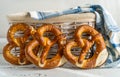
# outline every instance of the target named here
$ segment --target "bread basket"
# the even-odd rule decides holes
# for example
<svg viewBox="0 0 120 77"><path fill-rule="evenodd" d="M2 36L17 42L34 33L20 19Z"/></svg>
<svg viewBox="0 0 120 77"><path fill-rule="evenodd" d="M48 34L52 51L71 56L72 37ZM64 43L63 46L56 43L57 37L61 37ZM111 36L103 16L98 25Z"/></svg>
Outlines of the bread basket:
<svg viewBox="0 0 120 77"><path fill-rule="evenodd" d="M95 14L93 13L89 13L73 14L63 15L61 16L50 18L42 20L37 20L30 18L29 13L25 12L27 13L20 13L12 15L10 15L8 16L9 24L11 25L17 23L25 23L29 25L34 27L35 29L42 25L43 24L47 23L52 24L61 30L64 35L66 36L67 40L72 40L73 38L75 29L82 24L87 24L93 27L95 26ZM50 56L55 55L56 45L55 45L50 49L53 49L49 52L49 56L47 57L52 57ZM79 50L76 48L75 48L71 51L76 54L77 54ZM45 35L52 38L53 37L51 33L47 32ZM20 33L16 34L19 36L21 33L19 34ZM19 53L19 50L18 51Z"/></svg>

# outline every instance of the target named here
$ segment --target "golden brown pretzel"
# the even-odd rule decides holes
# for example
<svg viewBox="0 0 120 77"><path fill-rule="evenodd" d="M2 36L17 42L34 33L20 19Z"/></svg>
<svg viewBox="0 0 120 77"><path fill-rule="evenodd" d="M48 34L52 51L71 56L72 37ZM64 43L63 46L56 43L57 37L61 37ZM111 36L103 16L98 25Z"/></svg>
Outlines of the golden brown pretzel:
<svg viewBox="0 0 120 77"><path fill-rule="evenodd" d="M60 66L64 64L65 63L63 55L63 51L64 43L63 43L65 40L64 36L63 36L61 31L53 25L49 24L45 25L43 25L39 27L35 35L36 35L37 39L36 37L37 40L34 40L29 43L26 47L26 56L28 59L30 61L34 64L42 68L52 68ZM57 41L58 47L57 53L53 58L49 59L46 59L49 51L50 49ZM33 49L37 47L38 45L39 47L39 45L43 47L43 50L41 51L42 53L41 52L40 57L36 55L33 53ZM55 38L52 40L51 40L48 38L42 35L46 32L48 31L51 32L55 34Z"/></svg>
<svg viewBox="0 0 120 77"><path fill-rule="evenodd" d="M78 67L83 68L92 68L100 66L105 62L108 56L108 52L107 52L105 43L103 38L102 35L93 28L88 25L82 25L78 27L75 33L75 41L68 42L65 47L64 54L68 61L70 61L70 62ZM93 45L94 43L96 47L96 48L94 52L93 56L87 59L86 60L86 56L88 52ZM71 49L74 47L80 47L81 49L81 53L80 51L79 57L72 54L71 51ZM84 33L90 34L89 35L93 38L89 39L83 38L82 35Z"/></svg>
<svg viewBox="0 0 120 77"><path fill-rule="evenodd" d="M18 23L20 24L15 24L10 27L8 31L8 35L7 33L8 36L7 36L9 43L4 47L3 51L3 55L6 60L12 64L20 65L29 64L30 62L26 59L25 54L25 50L24 50L26 43L26 42L30 36L31 36L34 31L32 27L28 26L29 25L22 23ZM19 47L20 48L19 53L20 53L19 56L16 56L11 53L11 50L16 47ZM15 37L15 33L18 31L24 31L24 35L19 37Z"/></svg>
<svg viewBox="0 0 120 77"><path fill-rule="evenodd" d="M16 23L18 24L13 24L9 29L7 34L7 38L9 42L9 43L13 43L17 45L18 46L19 46L27 40L28 40L29 37L33 34L34 34L35 31L32 26L30 26L24 23ZM16 37L15 39L15 33L19 31L23 31L24 35L19 37Z"/></svg>
<svg viewBox="0 0 120 77"><path fill-rule="evenodd" d="M5 60L12 64L18 65L29 64L31 63L26 59L24 52L23 54L24 50L25 49L21 49L20 47L20 52L23 52L22 53L22 54L20 53L20 56L18 56L11 54L11 52L12 48L19 47L14 44L11 44L9 43L4 47L3 52L4 50L3 55L5 59Z"/></svg>
<svg viewBox="0 0 120 77"><path fill-rule="evenodd" d="M57 28L53 25L51 24L43 24L43 25L39 27L40 28L36 30L38 31L35 33L36 40L37 39L42 46L44 46L48 45L53 42L56 38L57 36L62 35L62 32ZM55 39L51 40L49 38L44 36L45 31L46 32L51 32L55 35Z"/></svg>

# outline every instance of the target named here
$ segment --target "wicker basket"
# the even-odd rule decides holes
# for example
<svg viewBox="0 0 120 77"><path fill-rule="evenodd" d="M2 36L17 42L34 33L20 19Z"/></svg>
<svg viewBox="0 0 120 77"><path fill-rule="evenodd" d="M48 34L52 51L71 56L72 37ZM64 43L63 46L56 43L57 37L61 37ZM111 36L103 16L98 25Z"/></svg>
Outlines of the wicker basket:
<svg viewBox="0 0 120 77"><path fill-rule="evenodd" d="M65 15L51 18L43 20L35 20L31 18L30 17L29 13L25 12L27 13L20 13L16 14L8 15L8 19L11 26L11 24L20 23L25 23L32 26L36 29L37 28L41 25L45 23L48 23L53 24L61 30L66 37L68 42L69 39L70 40L74 39L73 38L74 32L76 28L82 24L88 24L93 27L95 26L95 17L94 13L89 13L73 14ZM51 52L50 50L49 53L48 58L52 58L51 57L57 53L55 53L57 50L57 44L56 44L51 48ZM73 48L72 51L75 55L79 55L80 51L79 53L80 49L76 48ZM51 33L47 32L45 35L51 38L53 38L53 35ZM14 50L16 55L18 54L19 56L19 49L15 48L15 50ZM21 33L18 33L18 35L21 35Z"/></svg>
<svg viewBox="0 0 120 77"><path fill-rule="evenodd" d="M21 13L17 14L9 15L8 18L10 25L17 23L25 23L32 26L36 29L37 28L41 25L47 23L53 24L60 29L65 36L66 36L67 40L72 40L73 38L74 32L76 28L82 24L88 24L93 27L95 26L95 15L93 13L89 13L73 14L65 15L56 17L43 20L35 20L31 18L30 19L29 13ZM51 52L50 50L49 53L48 58L50 58L54 55L56 54L57 48L57 44L56 44L51 48ZM78 55L80 50L77 48L73 48L72 50L72 54L73 53L76 55ZM16 48L13 50L13 54L18 55L19 55L19 50L20 49ZM44 35L49 37L51 38L54 36L50 33L48 32ZM17 36L21 35L21 33L18 33Z"/></svg>

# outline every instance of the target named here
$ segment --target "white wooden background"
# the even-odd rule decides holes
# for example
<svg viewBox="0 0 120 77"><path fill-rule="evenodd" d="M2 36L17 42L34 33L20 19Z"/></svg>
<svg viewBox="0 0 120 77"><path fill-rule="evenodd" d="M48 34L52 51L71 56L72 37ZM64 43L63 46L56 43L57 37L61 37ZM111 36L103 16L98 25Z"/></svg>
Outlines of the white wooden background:
<svg viewBox="0 0 120 77"><path fill-rule="evenodd" d="M6 37L6 34L9 27L8 22L6 18L6 15L10 13L13 13L25 11L41 10L43 11L54 10L60 10L69 8L74 7L81 5L88 4L100 4L104 6L104 7L108 9L108 10L112 15L118 24L119 26L120 24L120 0L0 0L0 37Z"/></svg>

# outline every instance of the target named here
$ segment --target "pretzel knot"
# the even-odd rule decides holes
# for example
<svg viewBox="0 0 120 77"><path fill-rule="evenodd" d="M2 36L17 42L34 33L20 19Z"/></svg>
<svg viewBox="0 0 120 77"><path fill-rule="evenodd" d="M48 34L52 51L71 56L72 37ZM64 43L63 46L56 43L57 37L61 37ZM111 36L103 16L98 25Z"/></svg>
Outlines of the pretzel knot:
<svg viewBox="0 0 120 77"><path fill-rule="evenodd" d="M26 55L29 60L30 61L34 64L42 68L52 68L60 66L64 64L65 62L63 55L63 51L64 43L66 40L66 39L63 35L61 31L53 25L49 24L45 24L43 25L38 28L36 33L35 34L36 40L31 41L26 47ZM51 47L55 44L57 43L58 44L58 48L57 52L55 56L49 59L47 59L48 52L49 52ZM38 51L42 54L38 55L33 54L33 51L32 50L37 47L39 46L42 47L42 51L40 48L41 51ZM44 36L45 31L46 32L51 32L56 36L52 39L50 39L46 36Z"/></svg>
<svg viewBox="0 0 120 77"><path fill-rule="evenodd" d="M78 67L83 68L94 68L102 65L106 60L108 56L108 52L107 52L105 43L103 38L102 35L93 28L88 25L82 25L78 27L75 33L75 41L68 42L65 47L64 54L68 61L70 61L70 62ZM71 53L71 49L74 47L80 47L81 49L79 56L76 56ZM96 51L92 51L90 52L94 52L93 53L92 57L86 58L87 54L88 54L90 49L93 45L95 46L94 49ZM86 38L82 37L84 33L86 33L90 35L89 38Z"/></svg>
<svg viewBox="0 0 120 77"><path fill-rule="evenodd" d="M17 23L19 24L13 24L9 29L7 35L8 41L9 43L4 47L3 51L3 55L6 60L12 64L20 65L29 64L30 62L26 59L25 54L25 49L24 51L25 46L27 43L26 42L30 36L34 33L34 29L30 26L26 25L28 24L21 23ZM19 50L17 49L18 50L20 54L18 55L14 54L14 55L11 53L13 48L17 48L15 47L19 47ZM20 35L21 33L21 36L17 36L16 38L16 34L18 31ZM17 53L18 53L16 50L14 51Z"/></svg>

